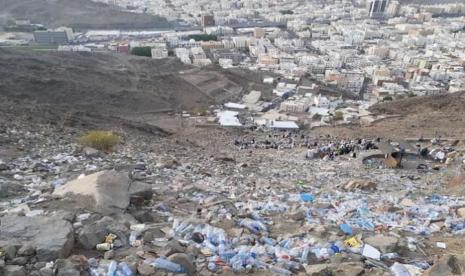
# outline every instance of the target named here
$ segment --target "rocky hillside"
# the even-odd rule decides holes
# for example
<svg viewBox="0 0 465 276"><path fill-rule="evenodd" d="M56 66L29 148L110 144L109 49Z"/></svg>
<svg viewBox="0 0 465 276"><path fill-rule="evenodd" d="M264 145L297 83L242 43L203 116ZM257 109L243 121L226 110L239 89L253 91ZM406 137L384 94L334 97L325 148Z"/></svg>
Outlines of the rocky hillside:
<svg viewBox="0 0 465 276"><path fill-rule="evenodd" d="M445 138L450 138L463 139L465 136L465 92L426 97L417 97L382 103L373 106L370 110L373 114L386 116L386 118L365 126L361 126L353 125L341 127L333 127L317 129L313 133L322 134L332 134L344 137L361 137L365 136L376 137L389 137L394 139L399 137L410 138L430 138L438 136Z"/></svg>
<svg viewBox="0 0 465 276"><path fill-rule="evenodd" d="M58 0L54 1L40 0L0 0L0 25L10 19L21 18L26 18L30 19L32 23L39 23L51 28L62 26L68 26L77 29L124 29L147 28L163 28L170 27L170 23L166 19L152 15L131 13L121 11L114 7L101 3L96 3L89 0Z"/></svg>
<svg viewBox="0 0 465 276"><path fill-rule="evenodd" d="M138 116L163 112L178 112L182 110L193 110L204 109L212 104L219 103L239 97L256 86L271 89L262 85L260 76L252 73L246 74L239 72L224 73L215 69L199 69L182 64L175 59L158 60L118 54L91 53L43 52L21 51L0 49L0 74L2 78L0 85L0 111L17 116L24 116L44 122L56 122L62 119L71 121L78 116L76 123L88 123L87 119L108 121L113 119L136 120Z"/></svg>

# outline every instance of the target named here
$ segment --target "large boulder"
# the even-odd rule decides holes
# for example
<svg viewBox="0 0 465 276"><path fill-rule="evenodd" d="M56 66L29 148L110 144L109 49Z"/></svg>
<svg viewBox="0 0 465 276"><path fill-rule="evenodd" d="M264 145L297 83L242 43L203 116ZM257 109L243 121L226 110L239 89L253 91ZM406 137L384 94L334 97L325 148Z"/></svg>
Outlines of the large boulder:
<svg viewBox="0 0 465 276"><path fill-rule="evenodd" d="M132 182L127 172L120 172L113 170L108 171L102 171L78 178L69 182L64 185L57 188L54 192L55 195L63 196L70 195L78 196L84 198L90 198L97 212L105 214L109 214L118 213L122 210L126 209L129 205L131 195L133 194L146 196L152 192L151 186L147 184L138 182ZM85 206L89 208L93 206Z"/></svg>
<svg viewBox="0 0 465 276"><path fill-rule="evenodd" d="M78 230L77 236L77 240L82 247L86 249L92 249L96 247L96 245L103 242L108 234L111 233L116 235L125 246L126 244L126 237L124 233L128 231L127 227L115 221L109 217L103 217L103 218L95 222L86 225Z"/></svg>
<svg viewBox="0 0 465 276"><path fill-rule="evenodd" d="M0 247L5 248L15 246L20 249L25 245L29 248L27 254L35 252L39 261L50 261L59 258L64 258L68 256L73 248L74 240L72 225L67 221L59 218L39 216L32 217L20 216L6 216L1 219L0 230Z"/></svg>
<svg viewBox="0 0 465 276"><path fill-rule="evenodd" d="M424 276L447 275L465 275L465 255L445 255L439 259L432 267L423 274Z"/></svg>
<svg viewBox="0 0 465 276"><path fill-rule="evenodd" d="M27 276L25 268L23 266L13 265L6 265L8 266L5 266L3 273L5 273L0 275L9 276ZM0 272L2 272L1 270Z"/></svg>

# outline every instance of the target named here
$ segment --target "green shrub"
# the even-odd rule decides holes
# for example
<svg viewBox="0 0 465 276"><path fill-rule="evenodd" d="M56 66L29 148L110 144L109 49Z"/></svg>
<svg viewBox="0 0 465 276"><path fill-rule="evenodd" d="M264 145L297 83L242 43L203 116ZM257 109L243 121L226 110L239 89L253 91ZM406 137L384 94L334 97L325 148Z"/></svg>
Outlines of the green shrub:
<svg viewBox="0 0 465 276"><path fill-rule="evenodd" d="M110 131L104 131L96 130L94 131L90 131L81 137L79 138L78 142L82 145L91 147L99 150L108 152L112 150L120 141L119 136Z"/></svg>
<svg viewBox="0 0 465 276"><path fill-rule="evenodd" d="M195 35L190 35L189 34L188 39L194 39L196 41L217 41L217 39L218 39L216 35L202 34L193 34Z"/></svg>
<svg viewBox="0 0 465 276"><path fill-rule="evenodd" d="M384 98L383 96L383 101L393 101L393 98L390 96L385 96Z"/></svg>
<svg viewBox="0 0 465 276"><path fill-rule="evenodd" d="M281 10L280 13L284 15L291 15L295 13L291 10Z"/></svg>
<svg viewBox="0 0 465 276"><path fill-rule="evenodd" d="M342 120L343 120L343 112L339 111L337 111L334 113L334 117L333 119L337 121Z"/></svg>
<svg viewBox="0 0 465 276"><path fill-rule="evenodd" d="M131 50L131 54L138 56L140 56L151 57L151 48L149 47L135 47Z"/></svg>

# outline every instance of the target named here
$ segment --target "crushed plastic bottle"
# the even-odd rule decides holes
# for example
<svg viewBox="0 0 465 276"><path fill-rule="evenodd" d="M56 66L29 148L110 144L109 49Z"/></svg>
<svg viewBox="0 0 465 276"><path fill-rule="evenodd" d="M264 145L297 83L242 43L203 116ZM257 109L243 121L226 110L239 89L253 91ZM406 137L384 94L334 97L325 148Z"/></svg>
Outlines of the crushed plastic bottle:
<svg viewBox="0 0 465 276"><path fill-rule="evenodd" d="M266 225L259 221L253 220L248 218L244 218L246 219L241 220L239 224L241 226L246 228L252 232L252 233L257 234L264 231L267 231L267 229Z"/></svg>
<svg viewBox="0 0 465 276"><path fill-rule="evenodd" d="M170 272L179 273L186 273L186 269L180 265L178 264L162 258L158 258L148 263L151 265L156 268L162 269Z"/></svg>
<svg viewBox="0 0 465 276"><path fill-rule="evenodd" d="M118 268L117 275L118 273L122 276L135 276L135 274L132 270L128 265L127 263L123 262L122 262L118 264ZM120 272L122 273L119 273Z"/></svg>
<svg viewBox="0 0 465 276"><path fill-rule="evenodd" d="M117 262L115 261L111 261L110 266L109 264L108 270L106 275L109 276L114 276L116 275L117 267Z"/></svg>
<svg viewBox="0 0 465 276"><path fill-rule="evenodd" d="M300 199L305 202L313 202L315 198L314 196L308 193L300 193Z"/></svg>
<svg viewBox="0 0 465 276"><path fill-rule="evenodd" d="M394 276L411 276L408 270L405 266L401 264L396 262L390 268L390 269Z"/></svg>
<svg viewBox="0 0 465 276"><path fill-rule="evenodd" d="M353 231L351 227L348 224L344 223L345 224L341 224L340 227L341 230L344 234L349 235L353 235Z"/></svg>

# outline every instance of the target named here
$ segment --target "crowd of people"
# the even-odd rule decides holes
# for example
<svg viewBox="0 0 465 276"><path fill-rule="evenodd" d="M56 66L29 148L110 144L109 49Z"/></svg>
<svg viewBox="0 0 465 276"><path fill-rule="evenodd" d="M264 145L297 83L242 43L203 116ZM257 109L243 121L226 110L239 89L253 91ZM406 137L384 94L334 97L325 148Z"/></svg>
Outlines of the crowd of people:
<svg viewBox="0 0 465 276"><path fill-rule="evenodd" d="M359 139L351 140L339 139L328 136L325 139L315 140L306 135L292 132L284 132L282 133L275 133L267 134L266 136L258 138L254 135L245 136L235 139L233 143L236 148L240 150L249 149L274 149L278 150L283 149L292 149L298 147L308 149L306 156L307 159L323 158L332 159L336 156L351 154L355 158L358 151L364 150L377 149L376 143L379 142L379 139L373 140Z"/></svg>
<svg viewBox="0 0 465 276"><path fill-rule="evenodd" d="M346 155L350 154L353 158L357 157L357 152L364 150L378 149L376 145L373 141L364 139L358 139L354 140L332 140L329 142L316 144L311 148L307 151L306 159L313 159L320 158L333 160L337 156Z"/></svg>

